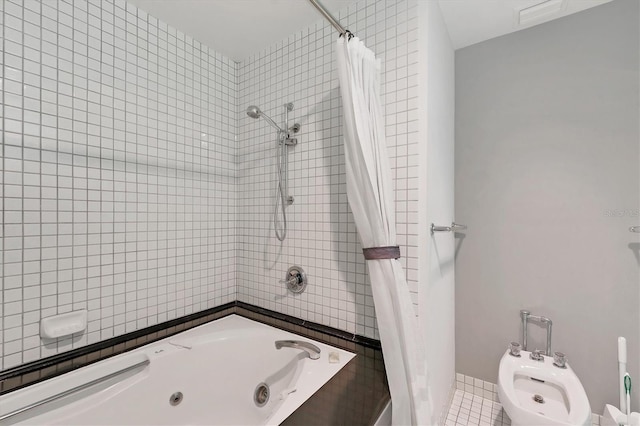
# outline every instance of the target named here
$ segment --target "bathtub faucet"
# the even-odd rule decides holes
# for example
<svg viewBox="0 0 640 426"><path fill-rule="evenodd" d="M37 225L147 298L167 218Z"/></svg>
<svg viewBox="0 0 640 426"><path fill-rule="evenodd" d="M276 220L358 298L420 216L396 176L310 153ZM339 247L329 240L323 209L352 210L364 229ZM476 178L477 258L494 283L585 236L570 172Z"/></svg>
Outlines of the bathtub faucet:
<svg viewBox="0 0 640 426"><path fill-rule="evenodd" d="M275 348L280 349L284 347L288 347L296 349L300 349L304 351L310 359L315 360L319 359L321 351L318 347L310 343L302 341L294 340L279 340L275 342Z"/></svg>

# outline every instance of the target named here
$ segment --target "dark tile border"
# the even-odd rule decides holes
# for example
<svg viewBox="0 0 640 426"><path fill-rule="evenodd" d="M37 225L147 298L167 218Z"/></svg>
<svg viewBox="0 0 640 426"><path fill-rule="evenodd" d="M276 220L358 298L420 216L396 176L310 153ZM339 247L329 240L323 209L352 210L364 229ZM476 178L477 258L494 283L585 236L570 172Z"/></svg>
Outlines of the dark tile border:
<svg viewBox="0 0 640 426"><path fill-rule="evenodd" d="M376 349L381 349L381 344L379 340L374 339L348 332L321 324L305 320L285 314L263 308L243 302L237 300L236 305L238 308L245 309L252 312L262 314L268 317L281 320L291 324L315 331L344 340L350 341L364 346ZM241 311L236 313L242 315Z"/></svg>
<svg viewBox="0 0 640 426"><path fill-rule="evenodd" d="M352 351L359 345L377 350L381 348L380 341L351 333L239 301L234 301L219 306L171 320L89 345L28 363L0 372L0 394L4 394L12 391L68 372L95 362L105 359L206 323L232 314L236 314L320 341Z"/></svg>

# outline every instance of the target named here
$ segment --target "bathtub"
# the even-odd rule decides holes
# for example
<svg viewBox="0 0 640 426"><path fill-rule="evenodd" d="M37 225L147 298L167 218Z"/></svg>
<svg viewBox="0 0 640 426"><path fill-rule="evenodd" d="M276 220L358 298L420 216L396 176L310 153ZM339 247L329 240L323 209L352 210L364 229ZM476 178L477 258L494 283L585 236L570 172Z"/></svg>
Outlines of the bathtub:
<svg viewBox="0 0 640 426"><path fill-rule="evenodd" d="M235 315L231 315L125 353L10 393L0 397L0 424L5 425L241 425L276 425L282 422L355 356L349 352ZM313 361L305 350L294 347L275 348L274 341L293 340L311 343L320 349L320 358Z"/></svg>

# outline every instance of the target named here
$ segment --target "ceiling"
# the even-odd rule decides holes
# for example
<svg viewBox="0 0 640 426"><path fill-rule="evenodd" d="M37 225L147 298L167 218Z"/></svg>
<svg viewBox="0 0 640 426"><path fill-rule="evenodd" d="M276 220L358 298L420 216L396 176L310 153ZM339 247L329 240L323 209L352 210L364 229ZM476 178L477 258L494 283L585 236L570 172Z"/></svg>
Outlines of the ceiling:
<svg viewBox="0 0 640 426"><path fill-rule="evenodd" d="M451 0L438 0L454 48L458 49L493 38L533 26L596 6L606 3L612 0ZM520 15L521 10L525 11Z"/></svg>
<svg viewBox="0 0 640 426"><path fill-rule="evenodd" d="M132 4L185 33L204 44L236 61L240 61L289 36L323 19L317 10L306 0L127 0ZM612 0L438 0L454 47L460 48L549 21L605 3ZM357 0L320 0L327 10L337 17L342 10ZM521 9L526 14L520 15Z"/></svg>
<svg viewBox="0 0 640 426"><path fill-rule="evenodd" d="M240 61L285 38L323 19L322 15L306 0L126 0L134 5L173 27L191 36L205 45L236 61ZM352 0L320 0L333 16L338 16L338 12L356 1Z"/></svg>

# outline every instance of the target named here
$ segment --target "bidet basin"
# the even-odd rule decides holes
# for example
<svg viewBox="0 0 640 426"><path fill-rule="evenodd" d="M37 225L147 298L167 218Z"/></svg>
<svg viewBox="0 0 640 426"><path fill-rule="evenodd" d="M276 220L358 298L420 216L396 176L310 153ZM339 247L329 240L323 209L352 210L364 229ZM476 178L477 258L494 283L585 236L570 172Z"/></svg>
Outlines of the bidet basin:
<svg viewBox="0 0 640 426"><path fill-rule="evenodd" d="M563 369L555 366L551 357L543 356L541 362L530 358L530 352L520 351L520 357L511 356L507 350L501 360L500 364L498 382L498 395L505 411L509 416L514 426L526 425L537 426L591 426L591 412L586 393L579 379L568 364Z"/></svg>

